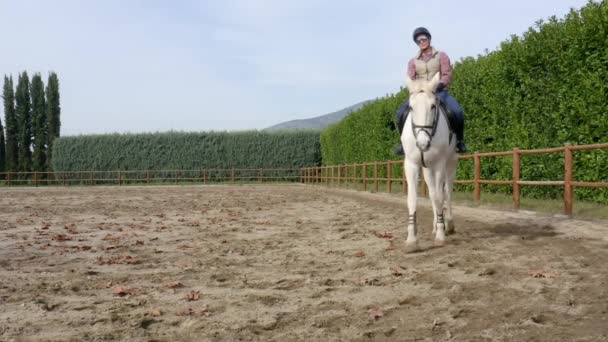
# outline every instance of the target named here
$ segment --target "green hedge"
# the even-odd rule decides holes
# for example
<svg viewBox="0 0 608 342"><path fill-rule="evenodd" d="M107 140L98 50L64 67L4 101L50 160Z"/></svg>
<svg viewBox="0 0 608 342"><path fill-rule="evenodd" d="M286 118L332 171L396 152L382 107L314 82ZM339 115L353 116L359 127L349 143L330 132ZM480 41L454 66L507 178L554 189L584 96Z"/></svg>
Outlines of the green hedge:
<svg viewBox="0 0 608 342"><path fill-rule="evenodd" d="M455 63L450 91L464 108L466 119L465 135L470 152L508 151L514 148L533 149L562 146L568 142L578 145L607 142L608 122L608 1L590 2L579 10L573 10L562 19L552 18L545 22L539 21L521 37L513 36L501 44L499 49L474 58L469 57ZM402 92L377 101L372 107L367 106L321 133L321 147L325 165L394 159L391 151L398 140L395 133L389 133L397 107L406 94ZM524 180L563 180L563 154L522 156L521 175ZM575 152L575 180L608 182L608 150L591 152ZM482 158L482 179L512 179L511 158ZM553 198L562 197L563 189L559 187L525 187L521 189L524 196ZM576 188L575 193L578 198L608 203L608 190ZM459 164L458 179L473 179L473 163L465 161ZM484 191L511 192L509 186L484 186Z"/></svg>
<svg viewBox="0 0 608 342"><path fill-rule="evenodd" d="M563 146L567 142L579 145L607 142L608 119L608 1L597 3L590 2L578 11L573 10L562 19L552 18L545 22L539 21L521 37L514 36L500 45L500 49L475 58L467 58L455 64L452 93L460 102L465 110L467 121L466 133L471 151L503 151L515 148L534 149ZM524 156L522 160L521 177L526 180L563 180L563 154L552 154L539 156ZM575 153L575 179L582 181L608 181L608 150ZM482 178L499 179L510 179L512 174L510 158L483 159ZM523 194L533 197L559 198L564 192L560 187L522 187ZM575 189L576 197L608 203L608 190ZM459 169L459 176L466 178L472 174L472 167ZM487 187L496 191L510 192L510 188L504 187Z"/></svg>
<svg viewBox="0 0 608 342"><path fill-rule="evenodd" d="M400 91L402 92L368 103L359 110L350 114L339 122L328 127L321 134L321 146L323 165L333 165L379 161L395 159L394 148L399 142L399 137L396 127L395 113L398 107L407 97L407 90Z"/></svg>
<svg viewBox="0 0 608 342"><path fill-rule="evenodd" d="M188 170L217 168L221 169L240 168L296 168L320 165L321 161L319 131L303 130L270 132L263 131L186 133L182 132L95 135L62 137L55 140L53 152L53 167L55 171L108 170Z"/></svg>

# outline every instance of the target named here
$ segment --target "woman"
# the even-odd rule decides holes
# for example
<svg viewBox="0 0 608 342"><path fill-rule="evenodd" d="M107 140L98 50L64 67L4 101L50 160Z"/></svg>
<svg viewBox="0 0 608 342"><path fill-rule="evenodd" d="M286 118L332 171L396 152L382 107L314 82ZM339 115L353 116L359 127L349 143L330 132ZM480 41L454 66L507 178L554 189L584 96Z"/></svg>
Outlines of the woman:
<svg viewBox="0 0 608 342"><path fill-rule="evenodd" d="M447 54L432 47L431 42L431 34L425 27L420 27L414 30L413 37L414 41L419 47L418 53L408 62L408 75L410 79L423 79L430 80L436 73L440 72L440 81L435 90L435 92L441 102L445 104L454 117L453 124L457 139L456 149L458 153L462 153L466 152L466 147L464 143L464 114L462 108L454 98L448 93L447 89L451 81L452 69L449 58ZM399 133L401 135L408 113L409 101L405 101L398 109L397 114ZM395 152L399 155L404 155L403 147L401 144Z"/></svg>

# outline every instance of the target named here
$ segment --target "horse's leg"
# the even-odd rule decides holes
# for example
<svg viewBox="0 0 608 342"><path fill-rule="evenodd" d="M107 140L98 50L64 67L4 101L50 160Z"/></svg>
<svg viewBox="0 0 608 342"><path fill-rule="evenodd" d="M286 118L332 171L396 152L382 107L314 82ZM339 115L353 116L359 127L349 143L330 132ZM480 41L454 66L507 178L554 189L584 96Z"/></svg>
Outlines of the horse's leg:
<svg viewBox="0 0 608 342"><path fill-rule="evenodd" d="M432 234L436 234L437 218L437 210L435 201L432 200L434 196L434 192L436 191L435 187L433 185L435 181L433 172L429 169L424 167L423 171L424 177L424 181L426 182L428 191L429 199L431 199L432 208L433 214L433 219Z"/></svg>
<svg viewBox="0 0 608 342"><path fill-rule="evenodd" d="M436 226L435 239L435 245L440 246L444 245L445 241L445 227L443 210L444 202L444 193L445 171L442 167L442 169L432 172L433 181L429 183L429 188L433 187L432 195L431 199L433 203L434 212L437 218Z"/></svg>
<svg viewBox="0 0 608 342"><path fill-rule="evenodd" d="M404 164L404 171L406 175L408 195L407 198L409 216L408 217L408 233L406 241L406 252L409 253L414 252L418 250L417 237L416 209L417 201L417 195L419 167L406 158Z"/></svg>
<svg viewBox="0 0 608 342"><path fill-rule="evenodd" d="M453 188L456 172L457 158L452 159L454 160L449 161L447 167L446 171L445 196L445 204L444 206L446 210L445 212L446 226L446 234L455 234L455 225L453 220L452 211L452 198Z"/></svg>

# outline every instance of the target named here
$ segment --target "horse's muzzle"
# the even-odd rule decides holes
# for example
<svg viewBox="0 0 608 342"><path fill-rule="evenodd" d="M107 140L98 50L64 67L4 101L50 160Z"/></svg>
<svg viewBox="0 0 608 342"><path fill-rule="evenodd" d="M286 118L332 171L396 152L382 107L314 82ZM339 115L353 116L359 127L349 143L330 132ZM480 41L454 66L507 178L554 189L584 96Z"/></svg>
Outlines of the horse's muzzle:
<svg viewBox="0 0 608 342"><path fill-rule="evenodd" d="M431 145L430 142L426 141L428 142L421 143L417 141L416 144L416 145L422 153L423 152L427 152L430 148Z"/></svg>

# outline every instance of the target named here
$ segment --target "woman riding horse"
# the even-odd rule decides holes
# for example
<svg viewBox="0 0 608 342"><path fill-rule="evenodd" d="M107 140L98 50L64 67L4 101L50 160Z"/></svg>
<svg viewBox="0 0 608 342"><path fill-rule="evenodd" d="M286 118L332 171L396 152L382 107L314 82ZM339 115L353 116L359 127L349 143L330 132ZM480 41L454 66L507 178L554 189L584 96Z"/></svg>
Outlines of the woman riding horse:
<svg viewBox="0 0 608 342"><path fill-rule="evenodd" d="M420 49L416 56L409 61L408 66L408 75L410 79L417 80L424 79L428 81L437 73L440 73L440 81L434 91L440 100L447 108L453 116L453 124L457 139L456 150L459 154L466 152L466 147L464 143L464 114L462 108L454 98L448 93L447 88L451 82L452 69L449 58L446 53L435 49L431 45L431 34L425 27L420 27L414 30L413 36L414 42L418 45ZM409 99L398 108L397 115L398 126L400 137L403 131L403 128L409 112ZM396 152L399 156L404 154L403 145L399 145Z"/></svg>

